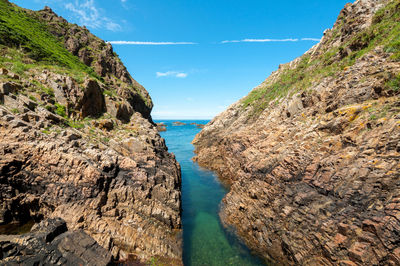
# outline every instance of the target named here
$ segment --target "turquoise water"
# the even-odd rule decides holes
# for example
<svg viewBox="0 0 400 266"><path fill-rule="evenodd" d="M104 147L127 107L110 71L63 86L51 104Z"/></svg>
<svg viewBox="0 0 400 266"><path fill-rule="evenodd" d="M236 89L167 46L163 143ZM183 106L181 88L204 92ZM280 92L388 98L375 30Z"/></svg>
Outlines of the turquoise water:
<svg viewBox="0 0 400 266"><path fill-rule="evenodd" d="M157 122L164 122L167 126L167 132L161 132L161 136L165 139L170 152L173 152L181 166L182 172L182 205L183 239L184 243L183 252L183 261L186 266L209 265L263 265L261 261L256 257L251 255L248 249L232 234L226 231L221 224L218 216L219 206L222 199L227 192L226 188L220 183L214 173L200 167L190 159L194 156L192 141L194 137L200 130L194 125L190 125L192 122L205 124L209 121L182 121L187 125L179 126L172 126L173 121L163 120Z"/></svg>

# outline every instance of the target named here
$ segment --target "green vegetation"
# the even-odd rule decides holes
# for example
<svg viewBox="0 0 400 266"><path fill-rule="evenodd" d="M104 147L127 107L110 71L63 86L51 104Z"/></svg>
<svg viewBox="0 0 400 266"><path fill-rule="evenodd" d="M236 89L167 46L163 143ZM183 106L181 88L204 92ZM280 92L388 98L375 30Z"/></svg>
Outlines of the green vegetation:
<svg viewBox="0 0 400 266"><path fill-rule="evenodd" d="M52 97L56 96L54 94L54 92L52 88L50 88L42 86L43 92L47 94Z"/></svg>
<svg viewBox="0 0 400 266"><path fill-rule="evenodd" d="M371 114L369 118L369 120L376 120L377 118L378 117L374 114Z"/></svg>
<svg viewBox="0 0 400 266"><path fill-rule="evenodd" d="M45 129L44 128L41 132L47 135L49 135L51 132L49 130Z"/></svg>
<svg viewBox="0 0 400 266"><path fill-rule="evenodd" d="M297 67L294 69L289 69L283 72L278 81L274 83L269 86L253 90L243 101L244 106L246 107L255 103L257 103L257 111L262 111L267 105L271 101L277 98L285 97L294 85L301 86L304 87L308 85L302 84L302 80L304 84L305 78L306 69L309 63L309 56L303 56Z"/></svg>
<svg viewBox="0 0 400 266"><path fill-rule="evenodd" d="M288 68L281 71L280 75L274 83L268 83L255 89L246 97L241 101L244 108L251 106L253 107L253 115L257 115L263 110L272 102L291 94L307 89L314 83L319 82L326 77L335 75L341 71L354 64L356 60L372 50L379 45L383 46L385 52L390 53L393 60L400 60L400 2L397 0L391 2L375 14L372 25L368 28L358 33L341 46L328 49L323 51L322 55L315 58L305 55L300 58L298 64L293 68ZM399 84L399 76L387 82L387 88L398 92ZM345 23L343 17L333 31L333 39L338 33L341 26Z"/></svg>
<svg viewBox="0 0 400 266"><path fill-rule="evenodd" d="M152 266L158 266L163 264L160 264L157 258L154 257L153 256L149 262L149 265Z"/></svg>
<svg viewBox="0 0 400 266"><path fill-rule="evenodd" d="M78 114L79 110L72 110L61 104L56 102L55 94L50 82L57 74L70 77L80 84L89 79L93 78L108 86L108 90L104 90L104 94L110 96L117 96L116 88L121 87L132 90L136 93L135 97L141 97L147 105L152 105L151 101L142 90L141 85L133 86L115 77L111 82L109 76L105 80L97 75L92 68L87 66L64 47L65 36L57 37L51 33L58 26L67 28L71 26L67 23L48 23L40 19L40 13L21 8L5 0L0 0L0 68L4 68L9 71L9 75L1 76L2 80L12 81L23 86L20 92L39 105L49 111L65 118L55 128L45 128L41 130L45 134L57 132L66 127L89 130L95 141L106 143L110 141L110 136L95 127L100 125L93 120L112 118L111 114L104 114L100 117L86 118L79 121L74 120L68 116L75 117L70 114ZM89 47L83 48L91 50L94 55L98 55L101 51L96 44L104 47L107 44L89 34L90 40ZM67 81L58 78L57 83L66 86ZM13 113L19 113L19 109L13 109ZM19 75L12 75L14 73Z"/></svg>
<svg viewBox="0 0 400 266"><path fill-rule="evenodd" d="M47 26L34 17L26 10L9 3L3 0L0 0L0 44L10 47L22 48L29 58L43 65L59 66L70 70L68 71L82 74L83 73L98 79L98 77L92 69L84 64L76 57L64 48L61 42L56 39L48 30ZM24 63L21 56L14 57L10 56L14 62L14 67L13 71L17 73L22 74L32 66Z"/></svg>
<svg viewBox="0 0 400 266"><path fill-rule="evenodd" d="M12 110L11 108L11 112L15 114L19 114L20 112L17 108L13 108Z"/></svg>
<svg viewBox="0 0 400 266"><path fill-rule="evenodd" d="M35 102L37 102L37 100L34 96L30 95L29 98L31 100Z"/></svg>
<svg viewBox="0 0 400 266"><path fill-rule="evenodd" d="M152 103L150 99L144 96L139 88L135 88L136 92L144 102L147 107L148 105L148 107L152 106Z"/></svg>
<svg viewBox="0 0 400 266"><path fill-rule="evenodd" d="M55 111L54 110L54 106L50 105L46 105L45 108L47 110L51 112Z"/></svg>
<svg viewBox="0 0 400 266"><path fill-rule="evenodd" d="M400 109L397 107L395 102L393 103L386 104L382 105L377 102L374 102L367 110L367 111L369 115L369 120L372 121L382 119L382 118L387 119L398 113Z"/></svg>
<svg viewBox="0 0 400 266"><path fill-rule="evenodd" d="M389 80L388 81L385 86L386 91L387 90L391 90L395 92L399 92L400 90L400 74L397 75L397 76Z"/></svg>
<svg viewBox="0 0 400 266"><path fill-rule="evenodd" d="M28 69L29 71L29 65L25 64L22 63L17 61L17 62L14 63L11 69L16 73L20 75L24 74Z"/></svg>
<svg viewBox="0 0 400 266"><path fill-rule="evenodd" d="M51 133L50 129L51 131L51 126L47 127L45 127L45 128L41 130L41 132L47 135L49 135Z"/></svg>
<svg viewBox="0 0 400 266"><path fill-rule="evenodd" d="M85 127L85 124L83 122L79 121L77 121L69 120L68 123L69 126L76 129L81 129Z"/></svg>
<svg viewBox="0 0 400 266"><path fill-rule="evenodd" d="M56 103L54 104L56 108L55 111L56 114L61 116L65 118L67 118L66 109L66 107L58 103Z"/></svg>
<svg viewBox="0 0 400 266"><path fill-rule="evenodd" d="M116 94L112 91L108 90L105 89L103 92L104 95L111 97L115 95Z"/></svg>
<svg viewBox="0 0 400 266"><path fill-rule="evenodd" d="M46 87L42 84L36 80L31 80L32 83L35 84L36 88L37 88L37 92L40 94L46 94L51 97L53 98L55 97L54 92L52 88Z"/></svg>

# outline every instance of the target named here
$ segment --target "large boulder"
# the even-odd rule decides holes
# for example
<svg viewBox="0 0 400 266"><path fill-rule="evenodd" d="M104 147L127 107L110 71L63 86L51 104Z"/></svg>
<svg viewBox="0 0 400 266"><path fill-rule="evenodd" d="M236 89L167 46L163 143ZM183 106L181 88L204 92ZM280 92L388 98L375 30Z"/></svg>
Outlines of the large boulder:
<svg viewBox="0 0 400 266"><path fill-rule="evenodd" d="M0 264L11 265L108 265L111 261L111 254L97 243L97 242L82 230L70 231L69 232L65 221L60 218L55 218L51 219L47 219L34 226L30 233L22 235L0 235Z"/></svg>

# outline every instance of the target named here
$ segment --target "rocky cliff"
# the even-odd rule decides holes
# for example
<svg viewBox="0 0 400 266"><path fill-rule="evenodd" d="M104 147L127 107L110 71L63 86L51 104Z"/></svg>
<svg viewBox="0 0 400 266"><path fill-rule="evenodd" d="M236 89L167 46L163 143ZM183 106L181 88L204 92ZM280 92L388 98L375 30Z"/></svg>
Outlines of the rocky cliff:
<svg viewBox="0 0 400 266"><path fill-rule="evenodd" d="M231 186L230 191L223 200L221 216L223 222L234 227L237 233L249 247L265 259L279 264L304 265L400 265L400 43L400 1L359 0L345 6L332 29L325 31L321 42L293 62L283 65L249 94L212 120L194 139L197 154L194 159L201 165L217 171L220 177Z"/></svg>
<svg viewBox="0 0 400 266"><path fill-rule="evenodd" d="M67 263L71 264L100 265L115 261L160 261L166 264L181 265L181 185L180 166L169 152L151 119L152 101L146 90L132 78L110 45L91 34L86 28L71 24L48 8L40 11L32 11L23 9L4 0L0 0L0 235L0 263L56 264ZM35 223L32 231L20 236L10 235L11 231L24 234Z"/></svg>

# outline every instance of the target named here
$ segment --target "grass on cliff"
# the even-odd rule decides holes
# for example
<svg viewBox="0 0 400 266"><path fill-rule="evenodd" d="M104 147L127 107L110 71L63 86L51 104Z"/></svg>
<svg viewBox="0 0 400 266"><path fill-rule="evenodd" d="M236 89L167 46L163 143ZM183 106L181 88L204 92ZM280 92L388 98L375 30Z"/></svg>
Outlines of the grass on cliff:
<svg viewBox="0 0 400 266"><path fill-rule="evenodd" d="M89 67L84 64L75 56L65 49L62 43L55 38L48 30L47 26L43 23L32 17L27 11L4 0L0 0L0 44L8 47L21 48L29 58L44 66L49 65L53 65L68 69L75 73L84 73L95 78L98 78L94 71ZM15 62L16 73L20 73L25 71L32 66L20 61L17 58Z"/></svg>
<svg viewBox="0 0 400 266"><path fill-rule="evenodd" d="M391 90L395 92L400 92L400 72L398 75L394 77L387 81L384 88L387 90Z"/></svg>
<svg viewBox="0 0 400 266"><path fill-rule="evenodd" d="M242 106L245 108L250 106L253 107L253 115L259 115L273 101L306 89L319 82L325 77L334 76L341 71L354 64L356 60L373 49L378 46L383 46L385 52L390 53L393 60L400 61L400 1L396 0L391 2L381 9L374 15L372 25L368 28L356 34L345 43L339 47L331 48L316 58L312 58L308 55L303 55L296 67L283 70L277 80L273 83L258 87L249 93L242 101ZM398 82L396 78L388 83L388 86L394 88ZM337 28L344 25L339 23L333 31L333 37L341 30Z"/></svg>

